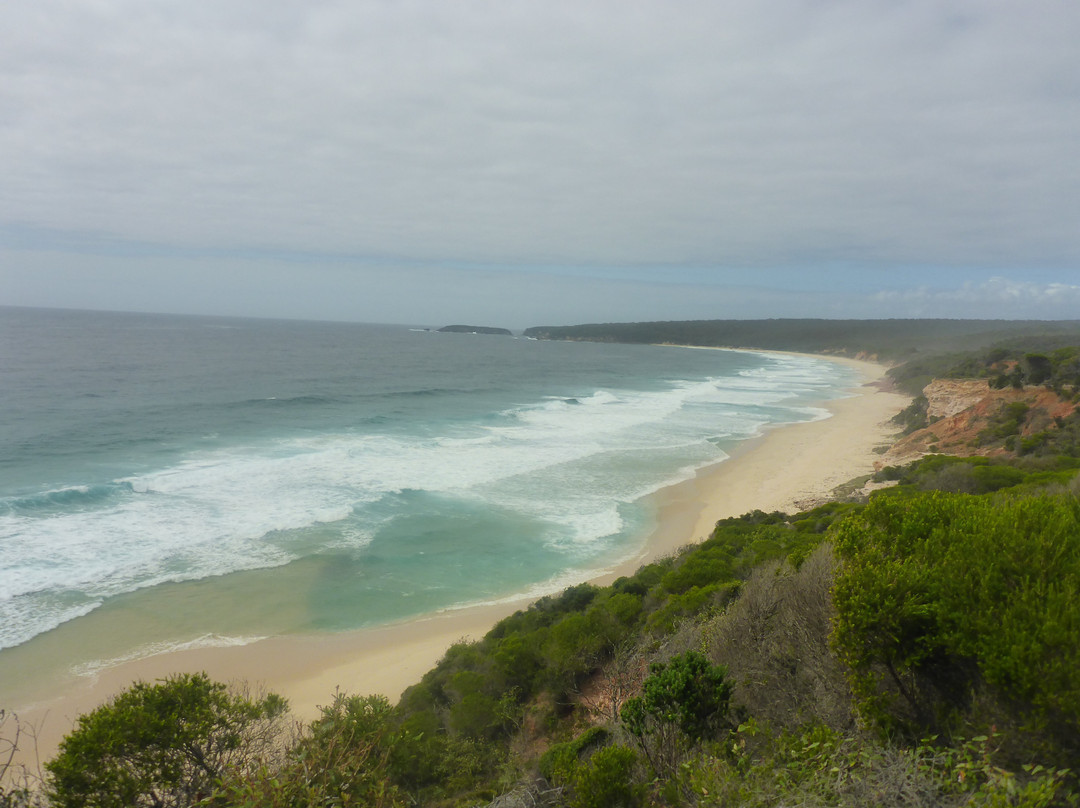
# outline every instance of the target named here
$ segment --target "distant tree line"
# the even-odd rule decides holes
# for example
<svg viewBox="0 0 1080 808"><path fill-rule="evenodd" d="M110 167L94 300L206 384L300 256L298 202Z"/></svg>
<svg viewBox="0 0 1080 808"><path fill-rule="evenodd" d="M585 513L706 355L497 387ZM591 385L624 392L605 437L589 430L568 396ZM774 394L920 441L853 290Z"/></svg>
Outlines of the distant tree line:
<svg viewBox="0 0 1080 808"><path fill-rule="evenodd" d="M1080 390L1080 337L1063 334L1047 334L1014 341L998 341L989 346L974 350L945 352L930 356L916 357L890 370L889 375L902 389L913 394L918 393L934 378L985 379L995 388L1020 388L1031 385L1048 387L1064 395Z"/></svg>
<svg viewBox="0 0 1080 808"><path fill-rule="evenodd" d="M1028 338L1055 339L1070 344L1080 344L1080 321L1027 321L920 319L854 320L804 319L770 319L766 320L711 320L592 324L531 327L524 332L525 336L541 339L650 344L673 344L716 347L749 348L852 355L860 353L892 361L907 361L919 356L980 349L1009 340L1013 342Z"/></svg>

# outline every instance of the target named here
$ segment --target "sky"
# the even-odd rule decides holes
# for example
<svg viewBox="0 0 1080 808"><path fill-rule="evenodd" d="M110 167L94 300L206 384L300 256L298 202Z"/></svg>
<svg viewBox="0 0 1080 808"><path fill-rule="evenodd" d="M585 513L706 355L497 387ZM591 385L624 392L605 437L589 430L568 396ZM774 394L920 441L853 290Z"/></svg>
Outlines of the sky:
<svg viewBox="0 0 1080 808"><path fill-rule="evenodd" d="M13 0L0 4L0 304L423 324L465 323L511 327L633 320L784 317L913 317L1080 318L1080 4L1064 0L335 0Z"/></svg>

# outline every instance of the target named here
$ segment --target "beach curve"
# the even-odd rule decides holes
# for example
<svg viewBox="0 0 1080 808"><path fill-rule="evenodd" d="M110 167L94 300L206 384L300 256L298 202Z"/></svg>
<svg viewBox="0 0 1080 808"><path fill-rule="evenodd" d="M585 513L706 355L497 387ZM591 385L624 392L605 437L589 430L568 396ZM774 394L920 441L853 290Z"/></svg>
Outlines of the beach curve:
<svg viewBox="0 0 1080 808"><path fill-rule="evenodd" d="M137 680L153 681L175 673L203 671L218 681L241 681L285 695L298 718L310 719L319 715L319 706L329 703L336 691L365 694L380 693L394 700L436 664L448 647L458 641L479 639L499 620L528 605L530 597L446 611L393 625L322 636L275 637L237 646L187 648L124 662L84 678L63 694L50 694L16 712L37 737L37 757L47 760L79 715L96 707ZM882 383L887 367L871 361L813 355L817 358L844 363L860 372L861 384L847 397L826 403L830 418L771 428L763 435L740 446L727 460L700 470L693 478L665 488L650 496L657 515L656 526L637 553L593 580L602 584L635 571L641 565L708 536L717 520L754 510L794 512L829 500L837 486L874 471L875 449L889 444L896 429L889 419L910 402L910 397L890 390Z"/></svg>

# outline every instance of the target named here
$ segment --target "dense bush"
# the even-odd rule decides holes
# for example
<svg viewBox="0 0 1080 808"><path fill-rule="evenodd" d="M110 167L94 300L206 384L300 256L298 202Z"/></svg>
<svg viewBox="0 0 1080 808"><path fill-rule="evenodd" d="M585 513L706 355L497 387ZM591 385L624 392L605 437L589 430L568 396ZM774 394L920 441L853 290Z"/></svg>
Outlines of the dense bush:
<svg viewBox="0 0 1080 808"><path fill-rule="evenodd" d="M637 756L633 750L625 746L613 745L599 749L577 768L571 782L571 793L567 804L572 808L635 808L643 804L646 790L645 784L636 774L638 763Z"/></svg>
<svg viewBox="0 0 1080 808"><path fill-rule="evenodd" d="M732 687L723 668L713 664L702 654L691 651L673 658L667 663L654 663L650 668L650 674L643 684L641 695L624 701L620 715L625 728L635 737L654 770L663 774L670 773L687 747L717 736L722 729L729 728L728 710Z"/></svg>
<svg viewBox="0 0 1080 808"><path fill-rule="evenodd" d="M592 727L571 740L553 745L541 757L538 763L539 770L546 779L558 785L565 785L571 782L581 761L610 740L611 733L603 727Z"/></svg>
<svg viewBox="0 0 1080 808"><path fill-rule="evenodd" d="M926 384L935 378L985 378L993 388L1021 388L1025 385L1039 385L1062 391L1075 389L1080 383L1080 349L1075 333L1071 335L1063 334L1014 339L994 347L980 349L962 353L939 354L913 358L889 371L889 375L901 388L913 395L918 395Z"/></svg>
<svg viewBox="0 0 1080 808"><path fill-rule="evenodd" d="M835 544L842 563L834 591L837 646L851 665L865 714L882 723L916 732L949 728L955 717L973 710L972 693L987 689L997 705L1010 706L1023 729L1049 740L1062 758L1080 752L1080 588L1080 502L1068 495L1015 498L932 493L910 498L879 497L838 527Z"/></svg>
<svg viewBox="0 0 1080 808"><path fill-rule="evenodd" d="M979 494L1011 489L1034 492L1052 485L1066 486L1075 475L1080 463L1076 457L1063 456L1019 459L975 457L959 457L937 454L926 456L903 467L887 467L876 473L874 479L880 482L891 480L898 482L897 488L888 490L878 495L903 496L915 491L941 491L953 493Z"/></svg>
<svg viewBox="0 0 1080 808"><path fill-rule="evenodd" d="M776 728L794 729L807 722L826 725L838 730L851 730L854 725L850 690L841 661L831 652L830 639L834 610L830 594L835 564L831 545L822 545L797 567L772 562L759 568L744 585L737 600L728 609L705 624L692 640L695 647L705 646L712 661L727 668L733 687L732 707L743 720L751 716Z"/></svg>
<svg viewBox="0 0 1080 808"><path fill-rule="evenodd" d="M812 725L793 732L774 733L751 722L742 726L736 734L731 756L706 755L684 762L674 783L681 804L730 808L774 808L778 806L800 806L807 808L960 808L964 806L986 806L1028 808L1075 805L1075 794L1068 789L1068 771L1031 766L1016 773L993 765L995 739L981 736L950 748L928 742L902 747Z"/></svg>
<svg viewBox="0 0 1080 808"><path fill-rule="evenodd" d="M220 783L215 794L206 804L210 808L306 808L363 805L372 808L396 808L410 804L404 794L391 780L388 767L390 745L388 741L390 706L385 698L348 696L338 694L330 705L322 708L322 713L279 765L262 767L252 772L233 770Z"/></svg>
<svg viewBox="0 0 1080 808"><path fill-rule="evenodd" d="M210 795L217 781L228 773L250 772L270 762L284 740L281 719L288 708L284 700L273 694L258 698L230 691L225 685L210 680L205 674L181 674L154 684L138 682L105 705L79 718L75 728L61 743L57 756L47 763L49 797L55 806L92 806L96 808L130 808L135 805L162 808L189 806Z"/></svg>

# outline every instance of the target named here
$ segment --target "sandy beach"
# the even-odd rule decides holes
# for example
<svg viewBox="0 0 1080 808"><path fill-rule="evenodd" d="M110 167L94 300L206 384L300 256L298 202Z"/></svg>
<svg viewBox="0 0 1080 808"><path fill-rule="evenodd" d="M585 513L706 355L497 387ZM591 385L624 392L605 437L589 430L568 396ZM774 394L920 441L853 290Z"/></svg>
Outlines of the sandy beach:
<svg viewBox="0 0 1080 808"><path fill-rule="evenodd" d="M184 650L127 662L82 679L76 687L16 711L21 721L37 733L39 758L47 759L78 714L88 711L138 679L151 680L184 671L204 671L220 681L241 681L285 695L299 718L312 718L337 690L353 693L380 693L394 700L436 663L448 647L459 640L481 638L497 620L527 605L525 599L451 611L397 625L330 636L272 638L241 646ZM654 494L658 526L637 554L597 580L602 583L637 569L641 564L708 536L717 520L755 509L797 511L828 500L837 486L873 471L877 448L890 443L896 428L888 420L910 402L907 396L881 388L884 365L848 359L835 359L859 370L863 382L849 397L829 403L830 418L776 428L742 446L731 459L700 471L694 478Z"/></svg>

